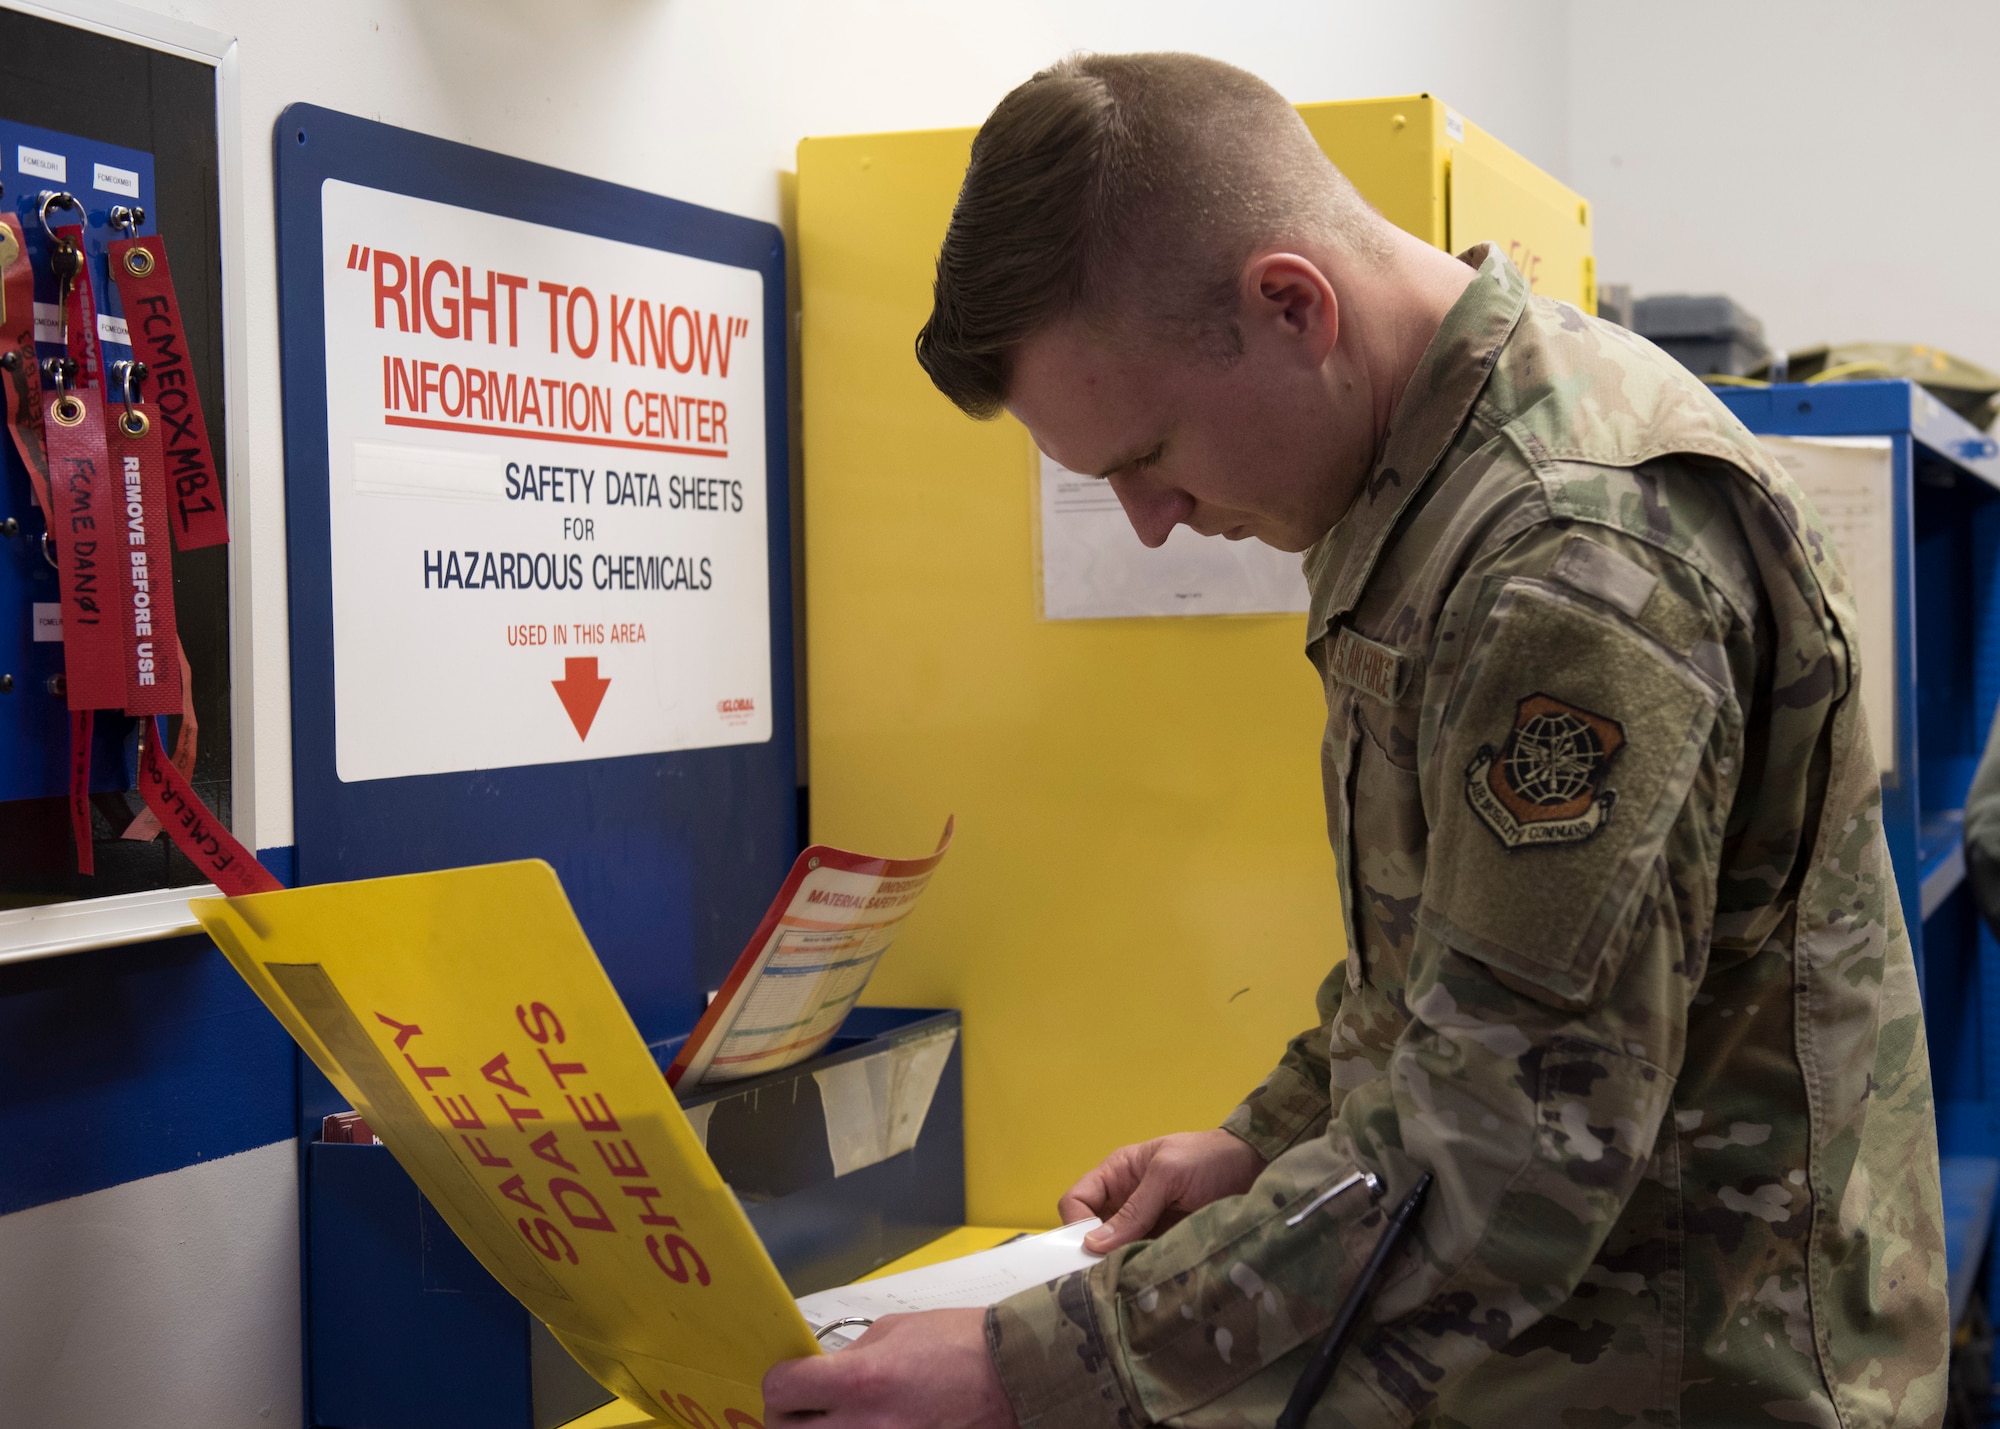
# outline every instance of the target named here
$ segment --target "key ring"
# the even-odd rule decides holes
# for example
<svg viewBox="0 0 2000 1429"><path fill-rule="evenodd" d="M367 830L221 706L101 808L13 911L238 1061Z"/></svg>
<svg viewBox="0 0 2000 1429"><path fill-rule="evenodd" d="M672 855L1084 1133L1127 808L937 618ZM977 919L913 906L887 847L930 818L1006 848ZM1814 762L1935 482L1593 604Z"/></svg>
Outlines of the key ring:
<svg viewBox="0 0 2000 1429"><path fill-rule="evenodd" d="M139 399L134 394L134 384L144 379L147 374L146 364L136 361L123 361L113 364L112 375L121 385L125 410L119 418L120 429L127 435L135 438L144 436L150 427L150 421L145 412L135 409Z"/></svg>
<svg viewBox="0 0 2000 1429"><path fill-rule="evenodd" d="M149 373L146 364L136 360L121 360L111 365L111 377L120 387L125 410L119 420L120 428L130 437L141 437L149 430L150 422L146 414L135 409L140 399L134 392L135 384L142 382Z"/></svg>
<svg viewBox="0 0 2000 1429"><path fill-rule="evenodd" d="M143 382L149 374L146 363L135 360L120 360L112 364L112 378L120 385L123 403L129 407L142 399L133 393L135 383Z"/></svg>
<svg viewBox="0 0 2000 1429"><path fill-rule="evenodd" d="M73 208L81 219L88 219L83 206L71 192L59 190L43 190L39 196L38 218L52 247L60 243L53 231L48 215L52 208Z"/></svg>

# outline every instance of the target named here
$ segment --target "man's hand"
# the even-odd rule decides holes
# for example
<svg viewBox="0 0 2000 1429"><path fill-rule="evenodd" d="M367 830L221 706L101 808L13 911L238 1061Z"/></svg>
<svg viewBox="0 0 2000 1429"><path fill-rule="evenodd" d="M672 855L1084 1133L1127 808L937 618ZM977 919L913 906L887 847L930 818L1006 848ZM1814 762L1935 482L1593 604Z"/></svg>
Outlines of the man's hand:
<svg viewBox="0 0 2000 1429"><path fill-rule="evenodd" d="M779 1362L767 1372L762 1385L767 1429L811 1424L812 1429L1016 1429L1017 1420L991 1360L985 1336L983 1310L969 1309L883 1317L849 1348L826 1356Z"/></svg>
<svg viewBox="0 0 2000 1429"><path fill-rule="evenodd" d="M1187 1214L1215 1200L1247 1191L1266 1164L1261 1156L1233 1134L1221 1129L1168 1135L1118 1149L1060 1198L1058 1211L1064 1224L1096 1215L1106 1223L1085 1237L1085 1249L1101 1254L1174 1225Z"/></svg>

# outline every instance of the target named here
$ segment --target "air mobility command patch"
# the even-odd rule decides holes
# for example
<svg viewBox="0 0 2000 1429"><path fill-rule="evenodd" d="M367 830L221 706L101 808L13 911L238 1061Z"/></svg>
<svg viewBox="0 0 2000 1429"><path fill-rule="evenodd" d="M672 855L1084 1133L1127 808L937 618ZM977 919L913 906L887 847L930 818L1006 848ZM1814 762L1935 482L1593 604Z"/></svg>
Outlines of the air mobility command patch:
<svg viewBox="0 0 2000 1429"><path fill-rule="evenodd" d="M1606 770L1626 740L1621 723L1539 693L1518 701L1514 725L1497 756L1491 745L1482 745L1466 769L1466 791L1471 807L1506 847L1580 843L1593 837L1610 818L1617 792L1603 787Z"/></svg>

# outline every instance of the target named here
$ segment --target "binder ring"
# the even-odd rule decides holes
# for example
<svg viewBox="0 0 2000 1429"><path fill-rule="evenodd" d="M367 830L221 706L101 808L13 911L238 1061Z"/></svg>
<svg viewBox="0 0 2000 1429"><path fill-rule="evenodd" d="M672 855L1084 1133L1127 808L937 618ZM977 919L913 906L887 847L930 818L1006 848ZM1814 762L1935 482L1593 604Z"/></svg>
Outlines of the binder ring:
<svg viewBox="0 0 2000 1429"><path fill-rule="evenodd" d="M860 1317L844 1317L830 1322L811 1331L815 1340L821 1340L829 1333L838 1329L854 1326L868 1327L875 1322L872 1318Z"/></svg>
<svg viewBox="0 0 2000 1429"><path fill-rule="evenodd" d="M60 190L43 190L39 197L38 218L51 245L58 243L48 217L51 208L72 208L82 217L87 217L81 204L72 193Z"/></svg>
<svg viewBox="0 0 2000 1429"><path fill-rule="evenodd" d="M73 428L80 425L87 415L86 404L73 394L65 393L51 407L50 416L57 424L67 428Z"/></svg>
<svg viewBox="0 0 2000 1429"><path fill-rule="evenodd" d="M131 274L138 277L144 277L151 273L155 265L153 257L149 250L142 247L134 246L126 251L123 257L123 264Z"/></svg>

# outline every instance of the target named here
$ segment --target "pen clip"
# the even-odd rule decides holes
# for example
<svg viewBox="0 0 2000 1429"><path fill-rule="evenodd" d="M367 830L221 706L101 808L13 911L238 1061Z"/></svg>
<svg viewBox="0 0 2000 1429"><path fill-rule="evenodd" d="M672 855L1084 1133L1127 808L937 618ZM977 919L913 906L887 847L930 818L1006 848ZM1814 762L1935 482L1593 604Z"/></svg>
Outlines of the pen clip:
<svg viewBox="0 0 2000 1429"><path fill-rule="evenodd" d="M1344 1177L1321 1192L1285 1221L1286 1228L1294 1228L1331 1200L1358 1184L1366 1184L1372 1197L1379 1197L1381 1189L1379 1179L1371 1172L1357 1170Z"/></svg>

